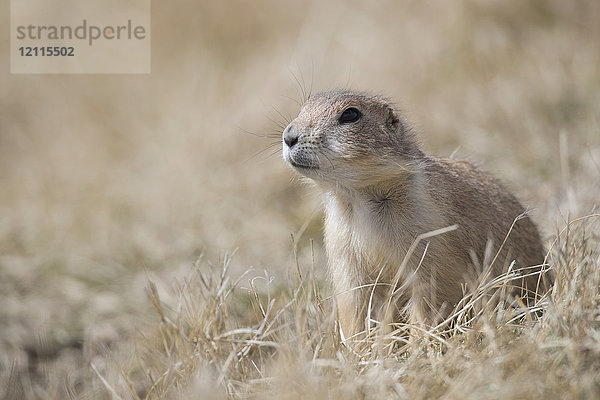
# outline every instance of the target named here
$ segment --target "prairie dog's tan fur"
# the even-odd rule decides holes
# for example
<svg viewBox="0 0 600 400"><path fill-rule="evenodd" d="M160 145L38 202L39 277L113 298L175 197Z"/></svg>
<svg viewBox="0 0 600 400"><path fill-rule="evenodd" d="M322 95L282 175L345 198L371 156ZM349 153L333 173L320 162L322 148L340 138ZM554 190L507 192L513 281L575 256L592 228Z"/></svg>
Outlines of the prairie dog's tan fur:
<svg viewBox="0 0 600 400"><path fill-rule="evenodd" d="M537 229L515 197L494 178L467 162L428 156L421 151L414 134L388 101L378 96L349 91L337 91L314 94L303 106L297 118L290 123L283 133L283 157L294 169L314 181L325 193L325 241L330 272L336 294L341 328L347 337L363 330L370 320L404 320L429 325L446 316L463 296L463 285L480 274L484 255L498 255L490 270L492 277L501 274L514 259L516 268L542 265L544 258L543 248ZM409 249L419 235L457 224L457 229L421 240L409 257ZM535 291L538 286L538 276L521 279L524 290ZM389 305L392 291L394 302Z"/></svg>

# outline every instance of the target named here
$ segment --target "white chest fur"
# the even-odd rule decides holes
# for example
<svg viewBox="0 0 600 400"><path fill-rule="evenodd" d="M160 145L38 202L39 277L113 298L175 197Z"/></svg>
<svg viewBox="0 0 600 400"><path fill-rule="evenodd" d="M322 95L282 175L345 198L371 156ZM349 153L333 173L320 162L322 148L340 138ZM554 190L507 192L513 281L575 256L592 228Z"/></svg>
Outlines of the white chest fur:
<svg viewBox="0 0 600 400"><path fill-rule="evenodd" d="M393 270L401 255L405 254L411 239L397 233L402 230L393 225L403 223L394 216L385 214L368 200L359 196L354 196L351 201L328 192L326 199L325 241L329 258L330 268L334 279L349 279L343 275L349 274L354 284L359 284L374 279L383 267L385 275L393 275Z"/></svg>

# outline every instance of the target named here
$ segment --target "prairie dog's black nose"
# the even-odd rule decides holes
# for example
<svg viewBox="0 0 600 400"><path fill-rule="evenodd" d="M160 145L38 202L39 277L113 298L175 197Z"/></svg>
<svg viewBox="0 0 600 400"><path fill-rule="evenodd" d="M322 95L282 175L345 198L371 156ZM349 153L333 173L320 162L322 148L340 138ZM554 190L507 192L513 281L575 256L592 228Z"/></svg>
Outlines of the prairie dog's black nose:
<svg viewBox="0 0 600 400"><path fill-rule="evenodd" d="M299 134L298 132L293 124L289 124L285 129L283 133L283 140L288 147L291 148L298 142Z"/></svg>

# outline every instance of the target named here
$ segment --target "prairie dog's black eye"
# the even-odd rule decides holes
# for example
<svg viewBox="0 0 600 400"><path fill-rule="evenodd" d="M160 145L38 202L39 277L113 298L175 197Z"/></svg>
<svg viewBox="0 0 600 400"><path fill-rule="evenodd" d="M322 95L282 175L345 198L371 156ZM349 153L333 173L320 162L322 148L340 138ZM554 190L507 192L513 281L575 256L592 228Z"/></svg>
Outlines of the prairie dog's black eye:
<svg viewBox="0 0 600 400"><path fill-rule="evenodd" d="M339 118L339 122L340 124L351 123L358 121L361 117L362 116L359 110L353 107L352 107L345 109Z"/></svg>

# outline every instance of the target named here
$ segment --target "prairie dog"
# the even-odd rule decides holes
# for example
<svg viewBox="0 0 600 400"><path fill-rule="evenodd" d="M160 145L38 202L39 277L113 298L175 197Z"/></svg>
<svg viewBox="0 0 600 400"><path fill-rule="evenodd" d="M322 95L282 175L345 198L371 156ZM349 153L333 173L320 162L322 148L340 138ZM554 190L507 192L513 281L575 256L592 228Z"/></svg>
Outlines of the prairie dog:
<svg viewBox="0 0 600 400"><path fill-rule="evenodd" d="M491 278L505 272L511 262L515 261L513 268L537 266L538 271L544 260L544 249L537 229L515 197L497 180L468 162L426 155L421 150L415 134L392 105L384 97L351 91L330 91L311 96L302 107L298 115L283 131L283 159L296 171L315 182L324 192L325 216L324 235L330 273L336 295L340 326L345 337L360 333L374 320L402 321L430 325L447 316L463 296L463 285L482 272L484 255L498 255L488 269ZM539 289L538 275L515 281L521 298ZM425 238L410 252L410 247L420 235L454 225L456 229ZM394 295L390 309L390 296L393 291Z"/></svg>

